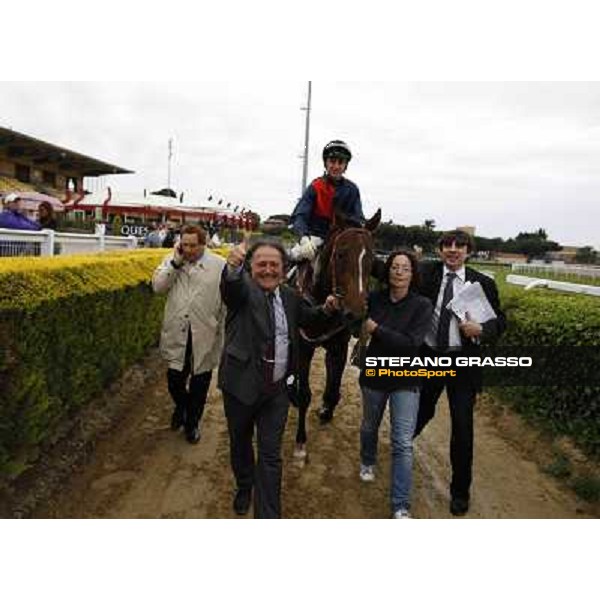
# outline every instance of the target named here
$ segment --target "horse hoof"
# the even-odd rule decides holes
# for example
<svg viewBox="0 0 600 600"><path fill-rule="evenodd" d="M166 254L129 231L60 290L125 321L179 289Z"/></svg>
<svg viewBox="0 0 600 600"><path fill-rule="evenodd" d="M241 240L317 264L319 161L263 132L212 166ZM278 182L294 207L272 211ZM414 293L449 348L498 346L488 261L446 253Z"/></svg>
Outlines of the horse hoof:
<svg viewBox="0 0 600 600"><path fill-rule="evenodd" d="M322 406L317 412L318 419L322 425L329 423L333 420L333 413L334 415L333 409L327 406Z"/></svg>
<svg viewBox="0 0 600 600"><path fill-rule="evenodd" d="M294 459L304 461L306 461L308 454L305 444L296 444L293 454Z"/></svg>

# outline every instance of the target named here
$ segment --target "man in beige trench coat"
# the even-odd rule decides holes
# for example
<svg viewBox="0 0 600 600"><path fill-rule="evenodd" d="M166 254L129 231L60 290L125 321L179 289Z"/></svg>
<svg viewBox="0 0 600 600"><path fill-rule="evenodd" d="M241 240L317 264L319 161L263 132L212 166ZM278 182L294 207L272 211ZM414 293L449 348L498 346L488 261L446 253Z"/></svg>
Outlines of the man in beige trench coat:
<svg viewBox="0 0 600 600"><path fill-rule="evenodd" d="M217 366L223 343L224 318L226 310L222 302L219 286L225 260L206 251L206 232L199 226L187 225L182 228L180 241L175 245L173 253L168 255L154 273L152 284L156 293L168 293L161 336L160 347L162 355L168 364L167 379L169 391L175 404L170 426L175 432L183 426L187 441L195 445L200 439L199 424L204 408L213 370Z"/></svg>

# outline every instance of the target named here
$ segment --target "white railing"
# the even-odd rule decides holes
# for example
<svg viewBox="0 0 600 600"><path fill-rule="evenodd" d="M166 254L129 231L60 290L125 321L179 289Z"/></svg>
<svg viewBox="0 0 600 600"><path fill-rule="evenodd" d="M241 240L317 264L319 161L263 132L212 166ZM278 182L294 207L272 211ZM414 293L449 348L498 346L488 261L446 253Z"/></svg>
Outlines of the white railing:
<svg viewBox="0 0 600 600"><path fill-rule="evenodd" d="M583 294L600 297L600 287L598 286L579 284L568 282L529 277L515 274L509 274L506 278L506 282L515 285L524 286L526 290L537 288L545 288L565 292Z"/></svg>
<svg viewBox="0 0 600 600"><path fill-rule="evenodd" d="M28 231L5 229L0 229L0 257L29 256L51 256L59 254L64 255L101 252L113 250L133 249L137 247L137 239L133 236L123 237L105 235L101 230L94 234L80 234L56 232L52 230Z"/></svg>
<svg viewBox="0 0 600 600"><path fill-rule="evenodd" d="M574 275L594 278L595 279L600 279L600 267L578 265L550 264L514 263L513 262L511 270L516 273L547 276L554 274L559 275Z"/></svg>

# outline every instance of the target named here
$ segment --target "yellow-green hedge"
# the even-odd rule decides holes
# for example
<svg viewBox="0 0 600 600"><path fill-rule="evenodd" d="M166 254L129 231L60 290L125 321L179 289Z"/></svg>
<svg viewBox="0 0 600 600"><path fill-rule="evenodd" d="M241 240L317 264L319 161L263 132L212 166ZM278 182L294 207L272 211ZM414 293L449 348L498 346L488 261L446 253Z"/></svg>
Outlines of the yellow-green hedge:
<svg viewBox="0 0 600 600"><path fill-rule="evenodd" d="M19 474L35 456L41 443L51 438L59 423L69 418L84 404L100 392L128 366L143 356L147 349L157 343L165 298L153 293L150 284L152 273L165 254L166 250L139 250L98 255L49 258L20 258L0 259L0 477Z"/></svg>
<svg viewBox="0 0 600 600"><path fill-rule="evenodd" d="M600 459L600 386L591 384L581 373L597 372L598 350L600 343L600 299L595 297L563 293L540 289L528 291L505 282L505 273L499 273L496 278L503 307L507 314L508 326L502 338L502 345L516 347L560 347L562 356L571 349L589 348L588 361L581 361L582 354L577 354L578 363L565 365L571 376L568 385L495 388L494 395L507 402L536 425L540 426L554 434L568 435L590 456Z"/></svg>

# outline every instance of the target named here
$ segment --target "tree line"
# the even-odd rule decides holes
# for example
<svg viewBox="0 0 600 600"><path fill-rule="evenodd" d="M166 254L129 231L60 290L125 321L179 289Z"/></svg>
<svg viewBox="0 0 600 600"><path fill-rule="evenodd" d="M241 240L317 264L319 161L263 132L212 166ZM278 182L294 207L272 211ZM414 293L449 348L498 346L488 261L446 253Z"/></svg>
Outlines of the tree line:
<svg viewBox="0 0 600 600"><path fill-rule="evenodd" d="M436 252L437 242L442 232L435 229L435 221L427 220L421 225L415 225L407 226L395 224L391 221L380 225L375 235L376 248L381 251L388 252L401 247L420 248L424 254L432 254ZM520 232L517 236L506 240L500 237L489 238L480 236L474 236L476 251L483 253L512 253L523 254L529 259L543 259L548 252L559 251L563 248L559 243L548 238L547 232L542 228L532 232ZM600 254L590 246L586 246L578 249L576 256L576 262L587 264L600 264Z"/></svg>
<svg viewBox="0 0 600 600"><path fill-rule="evenodd" d="M380 225L375 234L375 245L377 250L381 252L389 252L399 248L418 248L425 254L436 254L437 242L443 232L437 229L434 219L428 219L419 225L400 225L389 221ZM500 237L488 238L480 236L474 237L476 251L483 253L510 253L523 254L529 259L544 259L548 252L563 250L558 242L549 239L547 233L542 227L532 232L520 232L516 237L505 240ZM589 245L578 249L575 259L577 263L588 264L600 264L600 254ZM269 216L269 220L277 220L283 223L289 223L290 216L286 214ZM282 226L280 231L276 232L292 239L294 235Z"/></svg>

